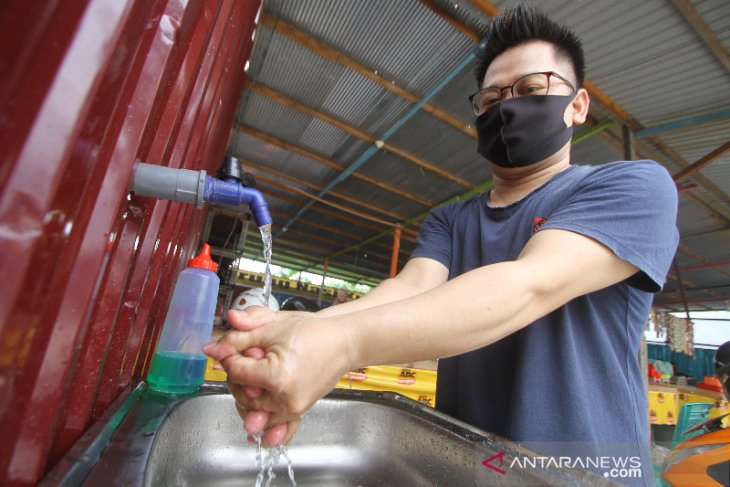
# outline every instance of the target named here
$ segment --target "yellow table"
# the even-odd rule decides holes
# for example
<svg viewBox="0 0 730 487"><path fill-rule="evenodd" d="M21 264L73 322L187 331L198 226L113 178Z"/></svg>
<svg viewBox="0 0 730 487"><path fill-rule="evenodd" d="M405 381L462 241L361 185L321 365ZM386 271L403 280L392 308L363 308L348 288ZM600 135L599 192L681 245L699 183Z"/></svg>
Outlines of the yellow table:
<svg viewBox="0 0 730 487"><path fill-rule="evenodd" d="M337 388L396 392L432 407L435 406L436 371L423 369L392 366L372 366L348 373L341 377L336 386Z"/></svg>
<svg viewBox="0 0 730 487"><path fill-rule="evenodd" d="M347 373L341 377L336 386L337 388L396 392L415 400L433 407L435 403L436 371L423 369L391 366L374 366ZM220 364L212 359L208 359L205 376L205 380L212 381L226 381L226 375Z"/></svg>
<svg viewBox="0 0 730 487"><path fill-rule="evenodd" d="M654 384L650 384L649 389L649 410L650 422L653 424L676 425L681 406L687 403L706 402L710 402L715 403L715 407L710 410L709 415L709 419L728 413L728 403L721 394L710 391L687 387L676 387Z"/></svg>
<svg viewBox="0 0 730 487"><path fill-rule="evenodd" d="M435 407L436 371L416 368L392 366L373 366L350 372L342 376L336 386L337 388L396 392L430 406ZM651 424L676 425L679 413L684 403L713 402L716 406L710 410L709 419L729 413L728 403L720 393L689 387L649 384L649 414ZM226 373L217 362L209 358L204 379L215 381L226 381Z"/></svg>

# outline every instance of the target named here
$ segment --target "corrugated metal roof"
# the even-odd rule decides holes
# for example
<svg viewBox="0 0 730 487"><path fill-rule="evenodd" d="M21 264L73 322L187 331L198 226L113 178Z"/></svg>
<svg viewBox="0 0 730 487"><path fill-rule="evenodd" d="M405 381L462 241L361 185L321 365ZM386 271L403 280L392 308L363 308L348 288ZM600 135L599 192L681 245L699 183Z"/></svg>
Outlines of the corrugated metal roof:
<svg viewBox="0 0 730 487"><path fill-rule="evenodd" d="M339 172L320 163L247 134L235 131L229 143L229 151L241 157L250 159L255 162L264 164L312 182L328 180L334 177Z"/></svg>
<svg viewBox="0 0 730 487"><path fill-rule="evenodd" d="M257 93L251 93L248 102L248 109L239 120L241 124L252 127L327 158L332 158L333 154L341 147L349 135L340 129L300 112L293 110Z"/></svg>
<svg viewBox="0 0 730 487"><path fill-rule="evenodd" d="M337 186L337 190L349 194L357 195L362 199L366 201L376 202L378 206L385 208L396 214L409 215L414 215L423 211L427 208L418 203L406 199L368 183L354 178L348 178Z"/></svg>
<svg viewBox="0 0 730 487"><path fill-rule="evenodd" d="M465 188L411 163L381 150L376 153L368 162L363 165L359 172L380 180L387 181L394 186L406 188L420 198L436 203L446 194L456 194L463 192Z"/></svg>
<svg viewBox="0 0 730 487"><path fill-rule="evenodd" d="M305 30L328 44L337 46L339 50L385 77L412 91L422 94L448 73L453 67L472 47L473 43L463 34L457 31L420 2L394 2L390 0L373 0L365 2L351 2L336 0L310 0L306 2L296 2L278 0L266 2L266 10L299 26L306 26Z"/></svg>
<svg viewBox="0 0 730 487"><path fill-rule="evenodd" d="M567 24L582 38L586 50L587 78L647 127L730 108L730 76L670 1L658 0L575 1L547 0L536 3L554 18ZM439 83L476 44L419 0L370 0L366 1L312 0L305 2L266 0L263 7L268 16L292 25L390 81L421 96ZM372 80L338 62L328 60L279 32L260 24L248 73L251 79L309 107L339 119L380 139L413 105ZM322 121L283 106L258 93L245 90L235 120L348 166L361 157L370 145ZM697 184L680 197L679 228L692 255L679 254L680 263L697 263L696 254L707 260L730 259L722 220L712 216L707 207L729 217L730 155L723 156L684 182ZM426 112L421 110L393 134L388 142L476 185L490 178L489 166L476 151L476 140ZM466 192L463 187L381 150L356 171L435 202ZM340 172L246 134L234 132L229 147L233 152L323 188ZM656 138L690 164L728 140L730 121L726 120L660 133ZM391 212L410 217L424 212L425 206L351 176L335 186L335 190ZM448 82L429 102L467 125L475 120L466 98L476 89L473 63ZM573 147L574 163L597 164L622 158L620 124L615 124L606 131ZM722 43L730 50L730 7L726 0L693 0L693 4ZM468 1L436 0L442 10L483 35L489 19ZM306 224L309 217L364 237L382 232L314 211L314 205L292 229L323 235ZM684 167L649 140L637 140L638 155L658 160L673 174ZM698 283L720 280L724 273L711 269L691 273ZM594 102L591 114L596 122L612 115ZM332 237L334 251L347 246L348 238ZM298 207L279 201L278 206L292 215ZM725 193L709 188L707 181Z"/></svg>
<svg viewBox="0 0 730 487"><path fill-rule="evenodd" d="M724 45L726 49L730 50L730 6L727 0L693 0L691 2L701 16L704 21L708 24L712 31Z"/></svg>

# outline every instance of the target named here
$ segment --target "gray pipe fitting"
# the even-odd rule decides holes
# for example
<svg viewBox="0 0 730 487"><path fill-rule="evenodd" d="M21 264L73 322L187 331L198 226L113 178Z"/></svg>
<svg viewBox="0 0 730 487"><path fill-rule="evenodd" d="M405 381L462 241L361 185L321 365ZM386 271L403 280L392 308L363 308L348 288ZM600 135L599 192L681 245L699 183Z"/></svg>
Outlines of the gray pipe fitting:
<svg viewBox="0 0 730 487"><path fill-rule="evenodd" d="M135 164L131 190L138 195L193 204L200 209L204 204L204 188L206 176L206 172L172 168L139 162Z"/></svg>

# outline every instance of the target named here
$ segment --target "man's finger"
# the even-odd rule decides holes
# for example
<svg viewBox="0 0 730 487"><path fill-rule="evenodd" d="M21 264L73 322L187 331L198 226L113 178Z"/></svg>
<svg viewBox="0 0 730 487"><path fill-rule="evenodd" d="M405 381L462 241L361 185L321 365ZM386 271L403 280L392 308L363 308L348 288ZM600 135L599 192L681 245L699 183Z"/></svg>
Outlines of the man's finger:
<svg viewBox="0 0 730 487"><path fill-rule="evenodd" d="M275 446L281 444L288 444L293 438L301 423L301 418L274 425L267 429L264 438L264 443L269 447Z"/></svg>
<svg viewBox="0 0 730 487"><path fill-rule="evenodd" d="M259 306L253 306L242 310L229 310L226 316L227 321L233 328L244 331L249 331L277 319L276 314L267 308Z"/></svg>
<svg viewBox="0 0 730 487"><path fill-rule="evenodd" d="M250 388L271 389L271 385L269 381L270 375L270 368L266 361L245 357L239 354L235 354L220 361L221 364L227 374L228 382ZM260 407L254 407L254 401L261 398L252 398L247 394L249 401L240 396L236 398L251 409L263 409Z"/></svg>
<svg viewBox="0 0 730 487"><path fill-rule="evenodd" d="M241 352L257 345L254 341L254 337L252 333L243 331L231 330L224 335L219 340L211 342L203 346L203 352L208 356L222 363L226 359Z"/></svg>
<svg viewBox="0 0 730 487"><path fill-rule="evenodd" d="M267 429L264 435L264 445L268 447L276 446L283 443L287 435L288 430L291 428L291 422L279 423L281 424L274 425Z"/></svg>
<svg viewBox="0 0 730 487"><path fill-rule="evenodd" d="M263 389L256 387L245 386L245 391L247 395L247 396L253 399L260 397L263 393Z"/></svg>
<svg viewBox="0 0 730 487"><path fill-rule="evenodd" d="M262 432L265 428L269 420L270 416L268 412L262 411L249 411L246 416L244 420L244 427L247 433L253 435Z"/></svg>
<svg viewBox="0 0 730 487"><path fill-rule="evenodd" d="M256 359L263 359L265 356L265 352L261 349L257 347L252 348L248 349L243 353L244 356ZM245 391L248 396L252 398L257 398L263 393L263 389L255 387L250 387L246 386Z"/></svg>

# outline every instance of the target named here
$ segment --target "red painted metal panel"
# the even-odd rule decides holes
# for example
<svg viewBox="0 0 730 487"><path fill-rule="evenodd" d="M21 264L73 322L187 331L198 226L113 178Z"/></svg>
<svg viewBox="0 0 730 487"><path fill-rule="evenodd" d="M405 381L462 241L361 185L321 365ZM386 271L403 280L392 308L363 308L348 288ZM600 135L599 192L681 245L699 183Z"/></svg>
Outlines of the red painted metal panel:
<svg viewBox="0 0 730 487"><path fill-rule="evenodd" d="M0 14L0 240L4 253L0 276L6 288L0 296L0 459L0 485L33 485L131 380L146 370L178 271L196 247L205 212L186 205L126 196L134 160L213 171L223 154L235 106L246 78L241 69L250 53L254 17L259 6L259 0L75 0L47 2L36 12L32 1L7 0Z"/></svg>

